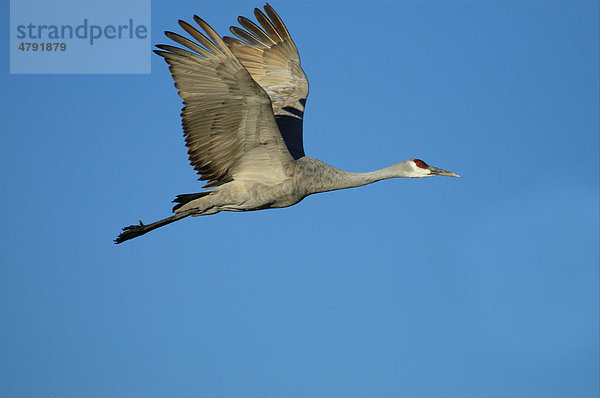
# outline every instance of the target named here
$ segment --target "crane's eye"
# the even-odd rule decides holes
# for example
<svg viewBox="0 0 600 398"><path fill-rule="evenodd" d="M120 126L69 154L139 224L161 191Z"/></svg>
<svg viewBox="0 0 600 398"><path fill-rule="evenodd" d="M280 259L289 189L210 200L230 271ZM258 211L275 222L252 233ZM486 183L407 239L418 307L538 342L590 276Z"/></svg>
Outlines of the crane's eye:
<svg viewBox="0 0 600 398"><path fill-rule="evenodd" d="M414 163L415 163L417 167L421 168L426 169L429 167L425 162L419 159L414 159Z"/></svg>

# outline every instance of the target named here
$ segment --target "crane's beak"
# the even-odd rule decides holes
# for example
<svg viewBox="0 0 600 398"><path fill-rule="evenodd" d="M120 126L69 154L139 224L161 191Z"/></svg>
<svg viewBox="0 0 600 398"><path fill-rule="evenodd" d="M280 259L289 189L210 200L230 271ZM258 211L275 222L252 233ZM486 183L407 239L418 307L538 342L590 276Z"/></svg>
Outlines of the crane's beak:
<svg viewBox="0 0 600 398"><path fill-rule="evenodd" d="M429 168L431 172L432 176L433 175L447 176L460 178L461 177L460 175L453 172L430 166Z"/></svg>

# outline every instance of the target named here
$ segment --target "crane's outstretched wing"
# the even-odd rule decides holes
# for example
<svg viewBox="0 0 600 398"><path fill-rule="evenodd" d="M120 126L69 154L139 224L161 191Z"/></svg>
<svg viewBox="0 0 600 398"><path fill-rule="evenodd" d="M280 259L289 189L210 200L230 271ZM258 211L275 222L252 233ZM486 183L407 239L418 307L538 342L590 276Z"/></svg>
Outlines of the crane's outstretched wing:
<svg viewBox="0 0 600 398"><path fill-rule="evenodd" d="M260 27L245 17L239 16L238 21L244 29L237 27L230 27L231 32L240 39L229 37L223 38L232 51L249 72L254 80L260 84L270 97L277 124L288 148L295 160L304 156L302 133L303 114L309 87L307 78L301 67L298 51L287 29L279 16L270 5L266 4L264 8L266 15L257 8L253 11Z"/></svg>
<svg viewBox="0 0 600 398"><path fill-rule="evenodd" d="M220 37L208 24L195 15L194 20L206 33L208 37L184 21L179 21L180 26L195 39L198 43L172 32L164 32L170 38L186 49L167 45L158 45L155 53L165 58L173 77L179 96L183 99L182 122L190 163L201 176L199 180L208 180L206 187L216 186L249 175L267 180L284 179L284 166L293 160L278 130L269 98L263 89L258 85Z"/></svg>

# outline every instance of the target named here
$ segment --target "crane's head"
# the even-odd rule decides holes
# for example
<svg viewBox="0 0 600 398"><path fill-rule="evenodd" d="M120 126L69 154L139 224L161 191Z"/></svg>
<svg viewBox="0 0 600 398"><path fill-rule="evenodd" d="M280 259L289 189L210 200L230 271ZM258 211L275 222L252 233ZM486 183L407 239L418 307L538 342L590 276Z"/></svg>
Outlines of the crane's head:
<svg viewBox="0 0 600 398"><path fill-rule="evenodd" d="M438 175L443 176L458 177L462 177L455 173L431 166L419 159L410 159L401 163L405 163L405 168L408 168L407 173L409 177L417 177L415 178L428 177Z"/></svg>

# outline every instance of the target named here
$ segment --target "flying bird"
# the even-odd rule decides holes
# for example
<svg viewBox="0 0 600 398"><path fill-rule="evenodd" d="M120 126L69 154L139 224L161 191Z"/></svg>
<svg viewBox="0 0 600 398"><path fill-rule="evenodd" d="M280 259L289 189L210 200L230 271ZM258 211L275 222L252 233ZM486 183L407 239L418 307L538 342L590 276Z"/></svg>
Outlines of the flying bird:
<svg viewBox="0 0 600 398"><path fill-rule="evenodd" d="M401 177L418 178L438 175L460 177L455 173L430 166L420 159L409 159L379 170L363 173L342 171L314 158L305 156L302 137L303 114L309 90L308 80L301 66L299 54L286 26L272 7L266 3L263 11L257 8L253 11L258 24L242 16L237 19L241 27L231 27L230 31L235 37L220 37L207 23L197 16L192 17L203 32L180 19L179 24L190 36L192 40L173 32L165 32L166 36L182 47L159 44L154 52L163 57L169 66L178 94L183 99L182 124L190 163L210 190L179 195L174 199L173 215L153 223L127 226L115 240L117 244L189 216L209 215L224 211L248 211L292 206L311 194L366 185L385 179Z"/></svg>

